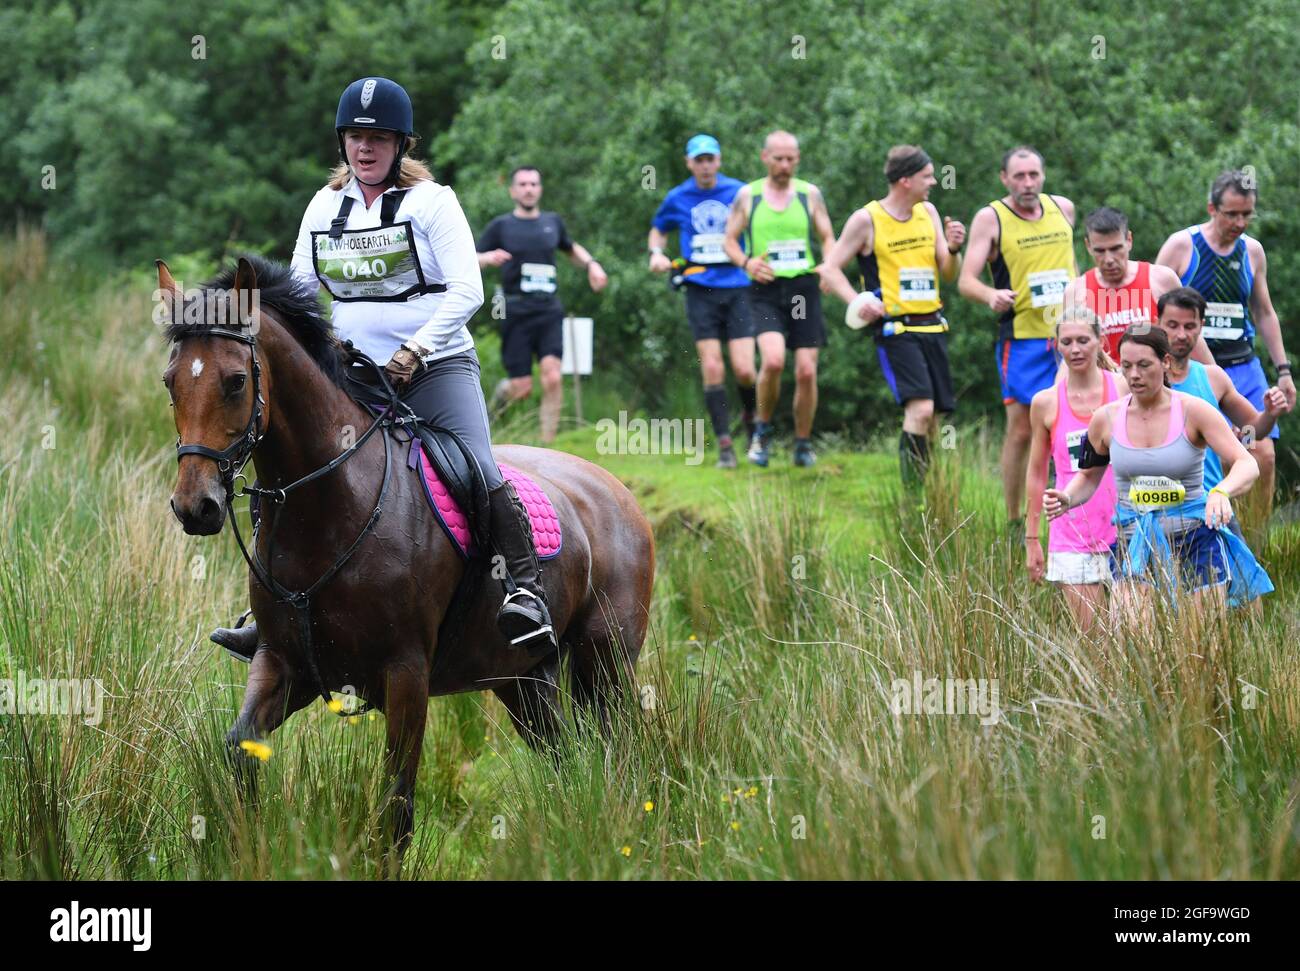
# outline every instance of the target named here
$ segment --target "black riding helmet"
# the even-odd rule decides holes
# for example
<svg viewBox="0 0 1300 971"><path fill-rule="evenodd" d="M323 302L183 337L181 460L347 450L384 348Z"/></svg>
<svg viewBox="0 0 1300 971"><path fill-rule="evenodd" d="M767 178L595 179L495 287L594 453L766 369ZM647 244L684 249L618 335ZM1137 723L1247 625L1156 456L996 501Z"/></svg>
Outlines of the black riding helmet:
<svg viewBox="0 0 1300 971"><path fill-rule="evenodd" d="M356 80L347 87L340 98L336 116L336 131L342 160L347 163L343 132L347 128L370 128L394 131L400 136L393 162L384 182L396 182L400 169L400 164L413 130L413 111L411 101L406 91L394 81L380 77L370 77Z"/></svg>

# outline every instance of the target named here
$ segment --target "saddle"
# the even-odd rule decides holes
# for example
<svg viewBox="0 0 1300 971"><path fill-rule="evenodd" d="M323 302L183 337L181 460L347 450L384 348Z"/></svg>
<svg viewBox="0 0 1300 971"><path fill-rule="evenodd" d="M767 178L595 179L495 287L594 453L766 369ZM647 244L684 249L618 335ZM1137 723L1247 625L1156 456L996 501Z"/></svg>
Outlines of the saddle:
<svg viewBox="0 0 1300 971"><path fill-rule="evenodd" d="M489 533L490 516L486 484L475 457L468 447L453 431L433 425L422 418L399 426L410 442L406 466L420 476L428 502L438 522L463 558L470 559L491 548ZM516 492L529 514L537 556L541 560L555 558L562 548L562 534L558 515L546 493L526 473L507 465L499 464L503 477L514 484ZM352 396L377 416L388 407L388 399L377 389L349 376L348 382Z"/></svg>

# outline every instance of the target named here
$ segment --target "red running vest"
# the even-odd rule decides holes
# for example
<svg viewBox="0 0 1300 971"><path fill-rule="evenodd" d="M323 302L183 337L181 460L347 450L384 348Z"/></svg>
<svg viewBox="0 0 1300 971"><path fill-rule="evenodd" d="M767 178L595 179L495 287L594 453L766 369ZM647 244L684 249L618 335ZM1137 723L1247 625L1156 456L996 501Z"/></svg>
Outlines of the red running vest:
<svg viewBox="0 0 1300 971"><path fill-rule="evenodd" d="M1119 339L1130 325L1140 323L1154 323L1157 319L1157 300L1153 297L1150 285L1150 262L1138 261L1138 270L1133 281L1126 286L1114 289L1102 285L1095 267L1084 274L1088 295L1087 302L1090 309L1097 313L1101 321L1103 347L1112 360L1119 362Z"/></svg>

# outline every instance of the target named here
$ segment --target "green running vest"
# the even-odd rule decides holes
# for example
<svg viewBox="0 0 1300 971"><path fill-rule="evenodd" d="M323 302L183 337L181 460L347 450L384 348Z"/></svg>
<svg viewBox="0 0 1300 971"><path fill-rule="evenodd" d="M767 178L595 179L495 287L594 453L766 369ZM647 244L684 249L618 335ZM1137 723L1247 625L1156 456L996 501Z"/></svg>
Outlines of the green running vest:
<svg viewBox="0 0 1300 971"><path fill-rule="evenodd" d="M747 252L756 256L764 256L777 277L792 278L814 272L813 242L810 203L811 185L803 180L793 179L791 183L796 196L783 211L775 211L763 198L764 179L749 183L751 205L747 234Z"/></svg>

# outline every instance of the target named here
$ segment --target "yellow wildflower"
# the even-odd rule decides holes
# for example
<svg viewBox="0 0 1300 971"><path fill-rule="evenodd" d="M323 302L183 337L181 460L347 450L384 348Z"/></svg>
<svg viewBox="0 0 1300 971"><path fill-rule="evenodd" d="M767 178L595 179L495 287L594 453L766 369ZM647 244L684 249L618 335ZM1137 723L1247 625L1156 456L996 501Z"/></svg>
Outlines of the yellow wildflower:
<svg viewBox="0 0 1300 971"><path fill-rule="evenodd" d="M654 812L655 805L653 801L648 800L643 804L643 808L646 813Z"/></svg>
<svg viewBox="0 0 1300 971"><path fill-rule="evenodd" d="M740 825L739 821L732 821L730 824L730 828L734 831L738 831L740 829Z"/></svg>
<svg viewBox="0 0 1300 971"><path fill-rule="evenodd" d="M268 745L252 740L245 740L240 742L240 748L251 756L255 757L264 762L268 760L274 752Z"/></svg>
<svg viewBox="0 0 1300 971"><path fill-rule="evenodd" d="M620 852L625 858L630 857L632 850L629 845L625 845L621 847Z"/></svg>
<svg viewBox="0 0 1300 971"><path fill-rule="evenodd" d="M336 714L342 711L343 705L339 699L330 699L327 703L327 707L331 712Z"/></svg>

